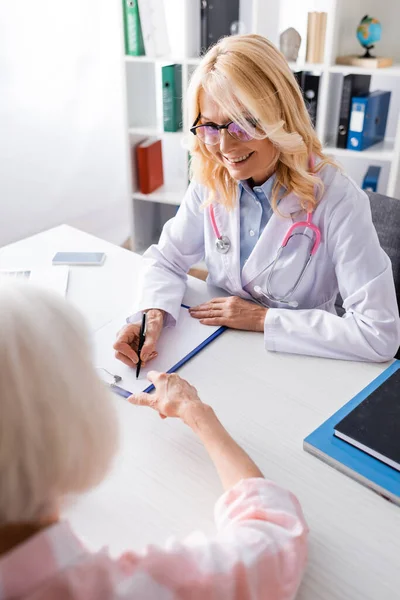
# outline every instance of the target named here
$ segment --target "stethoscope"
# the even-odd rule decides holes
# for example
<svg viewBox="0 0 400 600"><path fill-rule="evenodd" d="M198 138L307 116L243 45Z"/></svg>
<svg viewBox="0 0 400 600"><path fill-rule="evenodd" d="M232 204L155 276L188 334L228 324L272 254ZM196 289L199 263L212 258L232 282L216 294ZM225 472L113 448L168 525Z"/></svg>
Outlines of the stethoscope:
<svg viewBox="0 0 400 600"><path fill-rule="evenodd" d="M306 221L302 221L292 224L287 232L272 264L266 283L266 290L264 291L258 286L254 286L254 291L271 301L287 304L289 306L294 307L298 307L298 302L294 300L288 300L296 291L302 280L307 269L321 242L321 233L318 227L312 221L312 212L308 212ZM302 269L299 276L292 287L283 297L279 298L271 292L271 281L275 266L288 242L295 235L304 235L308 238L306 231L296 232L296 230L305 228L311 229L315 235L315 239L307 260ZM214 207L211 203L209 206L209 214L214 234L216 238L215 245L217 251L221 254L225 254L229 252L231 248L231 240L226 236L221 234L217 225L215 217Z"/></svg>

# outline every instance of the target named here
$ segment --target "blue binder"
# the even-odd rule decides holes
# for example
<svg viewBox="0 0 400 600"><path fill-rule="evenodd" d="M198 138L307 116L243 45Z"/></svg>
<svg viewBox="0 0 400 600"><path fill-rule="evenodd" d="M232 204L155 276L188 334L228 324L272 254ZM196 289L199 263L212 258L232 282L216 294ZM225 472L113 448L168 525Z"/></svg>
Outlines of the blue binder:
<svg viewBox="0 0 400 600"><path fill-rule="evenodd" d="M169 373L175 372L205 347L225 331L228 327L222 326L215 331L200 344L180 360L167 371ZM127 398L131 396L131 392L113 383L109 385L113 392L122 397ZM143 392L148 393L154 389L154 385L150 384ZM186 309L190 308L189 306L182 304L180 305Z"/></svg>
<svg viewBox="0 0 400 600"><path fill-rule="evenodd" d="M347 142L347 149L361 151L383 140L385 135L389 107L391 95L391 91L384 91L378 90L364 95L360 95L352 98L351 112L349 130Z"/></svg>
<svg viewBox="0 0 400 600"><path fill-rule="evenodd" d="M364 191L368 191L377 192L378 182L381 169L381 166L370 165L363 179L362 188Z"/></svg>
<svg viewBox="0 0 400 600"><path fill-rule="evenodd" d="M400 472L361 450L334 435L334 429L337 423L346 416L400 367L400 361L396 360L378 377L305 439L303 443L304 449L341 472L353 478L362 484L372 489L386 499L391 501L400 506Z"/></svg>

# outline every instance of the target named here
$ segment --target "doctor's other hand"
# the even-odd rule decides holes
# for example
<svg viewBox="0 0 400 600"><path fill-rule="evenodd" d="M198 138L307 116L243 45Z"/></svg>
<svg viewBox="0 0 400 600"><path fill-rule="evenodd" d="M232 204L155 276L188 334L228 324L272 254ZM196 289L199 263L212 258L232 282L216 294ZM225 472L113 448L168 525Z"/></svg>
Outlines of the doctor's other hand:
<svg viewBox="0 0 400 600"><path fill-rule="evenodd" d="M263 307L251 302L235 296L227 297L215 298L210 301L189 309L190 315L195 318L199 319L201 323L208 325L225 326L234 329L263 332L265 318L268 308Z"/></svg>
<svg viewBox="0 0 400 600"><path fill-rule="evenodd" d="M195 411L200 407L204 406L198 395L197 390L185 380L174 374L161 373L154 371L150 371L147 376L148 380L154 384L155 390L151 395L143 392L131 395L128 399L132 404L151 407L159 413L162 418L171 417L176 417L182 419L187 425L193 416Z"/></svg>
<svg viewBox="0 0 400 600"><path fill-rule="evenodd" d="M117 338L113 346L116 358L128 366L133 367L138 363L138 348L141 323L139 322L125 325L117 334ZM147 311L146 332L145 342L141 351L142 366L157 356L156 346L163 328L164 311L157 309L151 309Z"/></svg>

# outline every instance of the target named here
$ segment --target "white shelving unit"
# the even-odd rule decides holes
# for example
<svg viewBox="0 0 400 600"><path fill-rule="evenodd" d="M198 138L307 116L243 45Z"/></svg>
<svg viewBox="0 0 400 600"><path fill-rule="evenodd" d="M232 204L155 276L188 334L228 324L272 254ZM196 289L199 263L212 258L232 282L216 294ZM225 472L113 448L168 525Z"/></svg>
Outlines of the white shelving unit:
<svg viewBox="0 0 400 600"><path fill-rule="evenodd" d="M321 74L316 129L327 154L332 155L360 185L369 164L376 164L382 167L378 191L387 195L400 198L400 48L398 41L397 25L400 21L400 0L351 0L301 0L241 0L240 17L247 32L258 33L267 37L279 47L279 34L291 25L298 30L302 38L302 42L297 62L289 64L293 71L308 71ZM176 213L188 184L188 158L187 143L190 125L187 121L186 100L185 92L192 73L201 60L197 57L186 58L170 57L154 58L146 56L138 57L124 56L127 94L126 113L127 134L130 148L147 136L157 136L163 140L164 185L150 195L138 193L134 159L132 163L133 242L135 251L142 251L158 239L163 224ZM366 73L372 76L370 89L389 89L392 93L385 140L362 152L336 148L335 144L343 77L349 73ZM375 49L378 55L387 55L393 57L395 63L392 67L380 69L365 69L335 64L335 56L360 52L361 48L356 39L355 30L360 20L366 13L377 18L382 22L382 41L377 44ZM167 64L182 64L183 116L183 131L174 133L163 132L162 110L161 67ZM307 13L314 10L328 12L324 64L314 64L305 62Z"/></svg>

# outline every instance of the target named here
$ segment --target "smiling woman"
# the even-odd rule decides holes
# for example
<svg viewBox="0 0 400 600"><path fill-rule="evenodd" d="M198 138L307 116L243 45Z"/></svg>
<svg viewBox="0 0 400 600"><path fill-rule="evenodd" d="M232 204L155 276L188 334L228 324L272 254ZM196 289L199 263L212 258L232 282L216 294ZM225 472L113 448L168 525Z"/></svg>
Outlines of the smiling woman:
<svg viewBox="0 0 400 600"><path fill-rule="evenodd" d="M192 77L188 92L189 120L191 126L191 182L176 216L165 225L158 245L152 246L145 254L148 264L136 312L119 335L115 347L121 360L135 362L138 357L132 354L141 311L148 311L148 333L141 357L145 361L153 356L163 326L174 325L185 289L186 272L204 256L209 274L208 281L230 293L231 298L218 298L191 309L191 315L207 325L220 325L263 333L265 346L269 350L353 360L386 361L395 354L400 342L400 325L390 261L381 248L372 222L368 197L324 153L311 122L296 80L282 54L266 39L256 34L225 37L207 52ZM343 299L344 317L337 316L335 303L339 290Z"/></svg>
<svg viewBox="0 0 400 600"><path fill-rule="evenodd" d="M255 185L261 185L274 171L279 155L278 150L268 138L264 136L259 139L256 138L257 129L255 120L248 118L248 128L244 129L238 124L230 120L224 111L208 92L202 90L200 94L200 113L195 123L200 122L190 130L206 144L208 150L214 157L216 161L225 165L232 178L238 180L249 180ZM216 123L226 123L220 126Z"/></svg>

